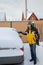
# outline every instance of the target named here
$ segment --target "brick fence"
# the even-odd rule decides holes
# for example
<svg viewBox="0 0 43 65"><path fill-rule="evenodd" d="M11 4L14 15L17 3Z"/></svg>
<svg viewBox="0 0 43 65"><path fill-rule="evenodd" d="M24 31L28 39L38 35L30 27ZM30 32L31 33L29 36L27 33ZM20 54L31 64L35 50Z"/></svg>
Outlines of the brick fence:
<svg viewBox="0 0 43 65"><path fill-rule="evenodd" d="M25 31L27 27L27 23L30 21L24 22L26 21L21 22L23 21L19 22L21 21L16 21L12 22L0 22L0 27L12 27L17 29L17 31ZM38 20L40 21L34 21L36 26L38 29L40 36L40 41L43 41L43 20ZM22 37L23 42L27 42L27 37L25 35L19 34L23 36Z"/></svg>

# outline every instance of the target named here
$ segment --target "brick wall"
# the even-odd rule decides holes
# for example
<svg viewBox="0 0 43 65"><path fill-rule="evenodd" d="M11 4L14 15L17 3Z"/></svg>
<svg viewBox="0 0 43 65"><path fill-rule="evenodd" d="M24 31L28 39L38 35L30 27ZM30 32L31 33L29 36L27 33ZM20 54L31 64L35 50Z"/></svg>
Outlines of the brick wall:
<svg viewBox="0 0 43 65"><path fill-rule="evenodd" d="M10 22L0 22L0 27L10 27Z"/></svg>
<svg viewBox="0 0 43 65"><path fill-rule="evenodd" d="M12 22L12 27L17 29L17 31L25 31L27 26L27 23L29 22L19 22L15 21L17 22ZM35 21L35 24L38 29L40 36L40 41L43 41L43 20L38 20L40 21ZM0 22L0 27L10 27L11 23L9 22ZM27 37L25 35L19 34L23 36L22 37L23 42L27 42Z"/></svg>

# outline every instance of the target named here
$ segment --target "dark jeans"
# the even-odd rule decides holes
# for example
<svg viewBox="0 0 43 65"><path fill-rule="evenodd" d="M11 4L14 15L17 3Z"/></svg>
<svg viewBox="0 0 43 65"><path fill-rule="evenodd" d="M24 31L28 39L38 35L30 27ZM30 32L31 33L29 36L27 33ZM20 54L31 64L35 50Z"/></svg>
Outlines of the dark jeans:
<svg viewBox="0 0 43 65"><path fill-rule="evenodd" d="M36 61L36 44L31 44L33 45L30 45L31 56L34 61Z"/></svg>

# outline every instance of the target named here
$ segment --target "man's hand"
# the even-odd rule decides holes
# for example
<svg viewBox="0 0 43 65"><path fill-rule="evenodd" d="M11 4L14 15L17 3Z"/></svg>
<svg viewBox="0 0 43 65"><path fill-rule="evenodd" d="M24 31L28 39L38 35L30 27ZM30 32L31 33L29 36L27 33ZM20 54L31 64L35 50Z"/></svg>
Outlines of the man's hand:
<svg viewBox="0 0 43 65"><path fill-rule="evenodd" d="M40 46L38 42L37 44L39 46Z"/></svg>
<svg viewBox="0 0 43 65"><path fill-rule="evenodd" d="M20 38L22 38L22 35L19 35Z"/></svg>

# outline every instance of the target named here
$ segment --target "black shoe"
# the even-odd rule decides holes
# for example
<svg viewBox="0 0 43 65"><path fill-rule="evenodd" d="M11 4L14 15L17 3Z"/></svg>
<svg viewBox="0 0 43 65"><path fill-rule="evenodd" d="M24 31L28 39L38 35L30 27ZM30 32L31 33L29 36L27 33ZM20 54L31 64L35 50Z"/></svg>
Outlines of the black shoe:
<svg viewBox="0 0 43 65"><path fill-rule="evenodd" d="M34 65L38 64L36 63L38 62L34 61Z"/></svg>
<svg viewBox="0 0 43 65"><path fill-rule="evenodd" d="M32 60L34 59L30 59L30 62L34 61Z"/></svg>

